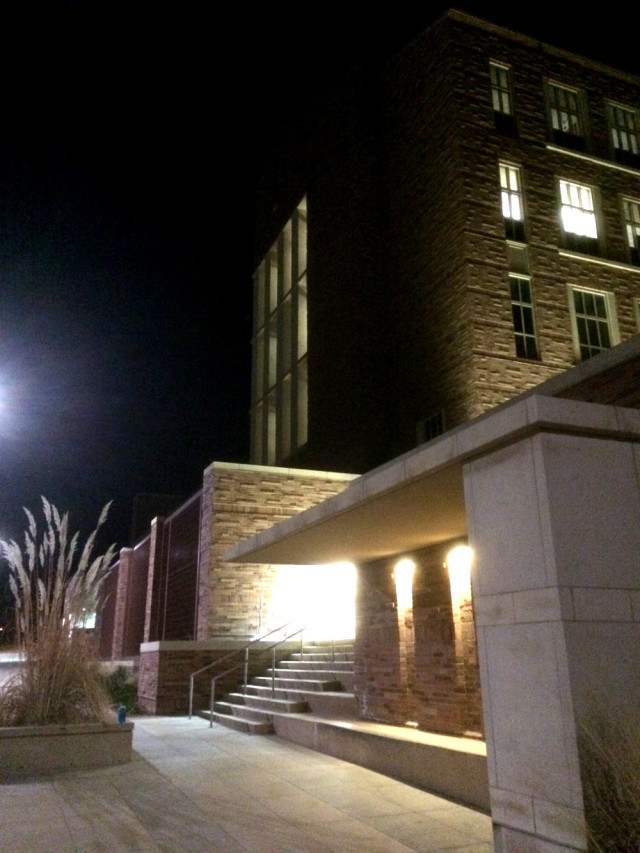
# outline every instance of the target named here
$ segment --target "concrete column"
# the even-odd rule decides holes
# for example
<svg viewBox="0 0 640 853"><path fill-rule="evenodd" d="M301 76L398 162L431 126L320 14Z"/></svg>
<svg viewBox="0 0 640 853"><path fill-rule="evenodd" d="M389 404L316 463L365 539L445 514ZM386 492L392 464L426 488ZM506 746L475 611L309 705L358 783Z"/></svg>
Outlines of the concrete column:
<svg viewBox="0 0 640 853"><path fill-rule="evenodd" d="M496 851L518 853L586 850L578 733L595 707L610 715L638 707L640 664L640 412L562 400L563 424L540 424L540 431L522 438L515 431L507 443L463 465L470 545L474 548L473 590L488 757L489 778Z"/></svg>
<svg viewBox="0 0 640 853"><path fill-rule="evenodd" d="M123 658L125 626L130 577L133 555L133 548L124 548L120 550L118 567L117 584L115 593L114 612L114 618L112 638L111 659L116 660Z"/></svg>

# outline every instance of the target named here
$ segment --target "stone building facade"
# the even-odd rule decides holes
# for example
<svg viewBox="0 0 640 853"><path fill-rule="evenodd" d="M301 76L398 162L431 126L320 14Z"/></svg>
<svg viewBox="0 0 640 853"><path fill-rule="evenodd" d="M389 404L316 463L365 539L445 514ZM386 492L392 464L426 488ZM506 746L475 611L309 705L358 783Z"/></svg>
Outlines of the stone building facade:
<svg viewBox="0 0 640 853"><path fill-rule="evenodd" d="M444 433L440 445L427 445L424 455L435 456L473 419L546 381L544 395L638 408L638 358L592 371L584 381L554 386L573 365L579 374L592 358L637 335L640 298L640 80L458 12L449 12L381 69L354 71L293 122L278 143L259 192L255 307L251 466L215 463L204 472L193 633L188 641L146 633L140 659L140 697L151 712L183 711L185 675L274 622L269 598L278 574L278 559L224 560L238 543L344 491L352 477L319 473L328 470L370 474L368 483L384 482L388 461ZM455 533L434 523L438 502L449 503L437 462L421 522L435 531L419 547L397 534L407 526L394 493L372 522L385 529L384 553L372 554L350 529L348 546L364 556L358 563L354 681L362 717L454 734L483 732L476 622L471 593L455 598L445 565L450 548L469 536L466 518L457 518ZM400 558L414 562L411 607L400 608L392 576ZM559 434L573 430L566 408L559 408ZM412 488L410 460L394 486ZM480 628L490 635L495 613L484 611ZM491 536L484 524L476 521L476 541ZM293 546L286 559L305 561ZM408 498L404 515L417 512ZM121 605L114 618L131 611ZM466 467L470 460L455 446Z"/></svg>
<svg viewBox="0 0 640 853"><path fill-rule="evenodd" d="M253 462L363 472L565 370L585 358L637 334L640 291L640 81L635 77L452 10L380 69L354 71L297 119L278 142L262 185L258 213L252 457ZM305 428L291 439L290 412L305 409ZM302 292L297 312L286 311L289 295ZM290 231L294 216L303 217L304 229ZM293 262L287 253L293 234L298 250ZM295 342L304 322L304 343L297 352ZM296 369L303 370L304 381L296 383Z"/></svg>

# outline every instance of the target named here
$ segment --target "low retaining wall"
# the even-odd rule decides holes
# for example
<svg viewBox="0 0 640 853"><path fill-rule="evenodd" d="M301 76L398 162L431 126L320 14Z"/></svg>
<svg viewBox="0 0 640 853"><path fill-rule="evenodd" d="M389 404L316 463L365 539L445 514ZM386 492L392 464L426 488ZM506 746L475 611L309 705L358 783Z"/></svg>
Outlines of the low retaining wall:
<svg viewBox="0 0 640 853"><path fill-rule="evenodd" d="M489 813L490 809L486 748L484 741L419 732L411 733L392 726L372 724L366 721L340 721L322 720L315 716L293 715L274 715L274 728L277 735L325 754L336 757L389 776L403 782Z"/></svg>
<svg viewBox="0 0 640 853"><path fill-rule="evenodd" d="M0 727L0 782L10 781L14 778L27 778L74 770L83 770L128 763L131 759L133 723L84 723L86 724L9 727Z"/></svg>

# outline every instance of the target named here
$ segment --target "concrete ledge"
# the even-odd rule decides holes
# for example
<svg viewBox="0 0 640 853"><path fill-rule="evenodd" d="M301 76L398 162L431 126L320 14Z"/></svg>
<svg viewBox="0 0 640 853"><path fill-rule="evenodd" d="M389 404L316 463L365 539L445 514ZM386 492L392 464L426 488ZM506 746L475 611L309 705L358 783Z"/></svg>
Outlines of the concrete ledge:
<svg viewBox="0 0 640 853"><path fill-rule="evenodd" d="M0 782L34 777L72 770L83 770L128 763L131 759L133 723L88 723L84 724L13 727L0 727Z"/></svg>
<svg viewBox="0 0 640 853"><path fill-rule="evenodd" d="M274 731L278 736L315 750L356 764L389 776L406 783L489 813L490 809L486 748L484 741L408 731L396 727L360 721L326 721L306 715L273 715Z"/></svg>

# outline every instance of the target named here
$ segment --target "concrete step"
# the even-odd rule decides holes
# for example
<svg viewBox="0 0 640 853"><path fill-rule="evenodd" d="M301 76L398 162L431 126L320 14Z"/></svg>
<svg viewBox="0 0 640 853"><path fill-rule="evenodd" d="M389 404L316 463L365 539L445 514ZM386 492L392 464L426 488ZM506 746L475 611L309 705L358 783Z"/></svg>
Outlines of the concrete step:
<svg viewBox="0 0 640 853"><path fill-rule="evenodd" d="M290 671L282 670L275 677L275 688L303 691L339 691L343 688L340 682L337 678L317 678L313 679L301 676L298 677ZM271 687L272 683L271 673L269 671L263 676L258 676L253 679L253 684L261 686Z"/></svg>
<svg viewBox="0 0 640 853"><path fill-rule="evenodd" d="M298 670L324 671L335 672L353 672L353 665L351 661L327 660L313 660L306 657L303 659L297 659L282 661L278 664L279 668Z"/></svg>
<svg viewBox="0 0 640 853"><path fill-rule="evenodd" d="M304 704L307 711L324 716L334 716L341 719L352 719L358 717L358 704L354 693L342 691L294 690L276 687L274 698L294 703ZM249 684L245 696L264 697L271 698L271 687L254 684Z"/></svg>
<svg viewBox="0 0 640 853"><path fill-rule="evenodd" d="M291 656L291 660L296 661L317 661L334 662L341 661L353 663L354 657L354 653L345 651L337 651L333 654L330 652L316 652L292 653Z"/></svg>
<svg viewBox="0 0 640 853"><path fill-rule="evenodd" d="M222 700L214 704L214 712L230 718L232 717L247 722L264 723L273 724L273 712L252 707L241 705Z"/></svg>
<svg viewBox="0 0 640 853"><path fill-rule="evenodd" d="M203 718L225 726L239 732L250 734L269 734L274 732L273 724L269 721L258 721L218 712L214 711L212 716L209 711L200 711L198 715Z"/></svg>
<svg viewBox="0 0 640 853"><path fill-rule="evenodd" d="M275 670L275 677L278 687L291 687L301 689L321 689L337 691L343 690L349 692L353 692L354 676L351 669L338 670L330 668L312 669L289 668L282 665L283 661ZM290 684L294 680L299 681L326 682L329 686L321 688L306 687L302 685ZM273 670L267 669L264 677L270 677ZM260 683L258 679L254 679L254 683ZM286 680L287 684L281 683Z"/></svg>
<svg viewBox="0 0 640 853"><path fill-rule="evenodd" d="M283 713L304 713L310 709L306 701L302 699L290 699L286 696L282 697L271 696L271 692L268 688L262 693L230 693L225 696L225 700L236 705L251 707L267 711Z"/></svg>

